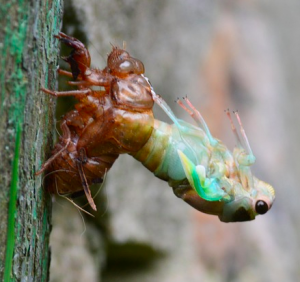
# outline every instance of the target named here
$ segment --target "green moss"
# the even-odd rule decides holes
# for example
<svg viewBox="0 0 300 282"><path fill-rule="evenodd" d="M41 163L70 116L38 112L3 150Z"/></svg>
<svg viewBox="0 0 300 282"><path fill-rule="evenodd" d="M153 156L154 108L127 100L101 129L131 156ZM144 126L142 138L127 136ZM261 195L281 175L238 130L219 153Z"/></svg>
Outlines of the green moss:
<svg viewBox="0 0 300 282"><path fill-rule="evenodd" d="M12 0L9 5L1 5L0 10L5 27L1 33L0 54L1 59L0 66L4 71L0 72L0 114L3 114L7 129L3 142L14 148L11 169L7 169L8 173L5 179L10 179L10 187L7 187L7 197L9 197L7 222L7 228L2 237L6 240L5 259L0 264L4 268L3 281L19 281L20 277L26 277L30 280L33 272L40 277L39 281L48 281L49 251L48 244L49 228L49 201L40 187L36 187L37 183L33 177L37 145L34 144L30 152L24 152L25 141L24 137L34 138L34 130L31 124L24 124L24 117L34 113L27 110L32 108L36 114L37 110L32 103L35 96L39 81L38 75L42 72L46 79L54 74L57 60L57 41L53 39L53 34L57 34L60 28L61 5L60 1L47 2L33 2L21 0ZM45 47L43 38L49 39ZM48 112L44 119L49 119ZM46 3L50 8L45 9ZM47 11L46 17L43 11ZM31 60L34 56L35 60Z"/></svg>
<svg viewBox="0 0 300 282"><path fill-rule="evenodd" d="M25 104L26 88L27 80L24 78L22 68L22 59L27 29L27 23L28 16L26 6L22 6L23 2L19 1L18 15L17 16L19 24L18 28L12 29L11 28L10 24L7 25L5 34L3 50L1 50L3 60L1 65L5 70L7 54L9 53L11 58L14 60L14 65L11 70L11 74L8 80L5 74L1 75L0 82L2 86L6 85L14 95L8 98L13 99L8 114L9 119L8 122L15 125L14 131L15 135L15 147L11 177L11 183L9 193L8 224L7 222L7 237L5 263L4 276L4 281L10 281L10 277L12 269L14 248L15 244L15 222L17 198L18 193L19 175L19 162L22 133L23 121L23 116ZM7 89L3 89L1 99L1 111L4 105L4 96ZM10 18L10 14L6 13L7 23L9 23Z"/></svg>
<svg viewBox="0 0 300 282"><path fill-rule="evenodd" d="M5 264L4 275L4 281L6 282L10 281L10 276L12 268L12 264L13 256L15 241L15 219L16 209L17 197L19 168L19 164L20 150L22 130L21 130L20 123L17 127L16 133L15 148L13 164L12 171L12 179L10 189L10 197L8 213L7 239L6 250Z"/></svg>

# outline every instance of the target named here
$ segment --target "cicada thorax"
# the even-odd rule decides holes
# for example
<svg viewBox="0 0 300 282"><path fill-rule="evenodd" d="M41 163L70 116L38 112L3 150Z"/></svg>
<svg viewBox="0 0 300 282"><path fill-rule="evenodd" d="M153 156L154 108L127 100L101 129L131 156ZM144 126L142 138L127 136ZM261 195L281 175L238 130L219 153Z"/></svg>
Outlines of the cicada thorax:
<svg viewBox="0 0 300 282"><path fill-rule="evenodd" d="M154 119L152 110L153 104L149 85L146 82L143 77L134 74L125 79L115 78L111 83L110 92L103 107L103 114L90 123L78 140L78 148L85 148L88 156L92 156L110 153L117 154L129 153L138 151L142 147L143 147L151 135L153 128Z"/></svg>
<svg viewBox="0 0 300 282"><path fill-rule="evenodd" d="M154 104L149 83L141 74L144 73L144 66L140 61L130 56L128 52L114 46L112 51L108 57L107 66L102 71L96 70L89 70L89 75L82 75L86 80L92 84L90 77L95 77L103 74L110 81L103 86L105 90L101 93L93 92L98 94L97 98L89 107L96 105L95 109L86 115L85 104L81 102L75 106L78 112L81 117L85 116L88 120L88 124L81 133L78 140L77 149L84 148L88 157L93 156L98 156L104 154L118 154L136 152L145 144L151 135L153 127L154 119L152 109ZM91 103L91 95L85 98Z"/></svg>
<svg viewBox="0 0 300 282"><path fill-rule="evenodd" d="M56 193L55 188L60 193L71 193L82 190L82 185L77 166L78 158L78 153L81 149L85 152L86 158L83 168L88 184L99 183L105 174L111 167L119 154L136 152L143 147L150 137L153 129L154 118L152 110L153 102L150 95L144 87L130 86L127 81L117 79L112 82L110 94L99 102L98 107L93 111L86 111L92 107L85 107L85 103L77 103L76 109L66 114L63 119L67 124L71 133L71 140L67 148L53 162L50 169L55 172L55 186L52 185L51 191ZM63 135L56 145L53 154L57 153L65 145L65 139ZM134 76L132 79L137 80Z"/></svg>

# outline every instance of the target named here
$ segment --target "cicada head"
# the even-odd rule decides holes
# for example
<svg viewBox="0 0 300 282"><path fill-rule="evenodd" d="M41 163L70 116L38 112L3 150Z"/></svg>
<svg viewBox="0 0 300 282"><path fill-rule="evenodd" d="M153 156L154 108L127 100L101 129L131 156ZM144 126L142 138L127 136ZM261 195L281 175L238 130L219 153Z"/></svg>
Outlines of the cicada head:
<svg viewBox="0 0 300 282"><path fill-rule="evenodd" d="M257 215L266 213L272 206L275 199L275 192L272 186L258 179L252 175L251 168L255 161L255 157L252 152L247 137L243 128L238 114L236 113L240 126L242 138L239 137L230 116L230 120L232 124L232 128L237 140L237 144L232 153L219 140L215 139L211 142L209 162L207 168L200 164L194 163L182 152L178 149L178 154L187 179L190 185L192 190L187 193L188 190L186 186L184 197L181 193L183 199L197 209L204 212L218 215L221 221L227 222L246 221L253 220Z"/></svg>
<svg viewBox="0 0 300 282"><path fill-rule="evenodd" d="M275 198L275 192L272 186L254 177L250 171L250 167L239 164L235 165L231 174L225 173L217 178L210 175L206 172L204 167L200 165L195 165L185 154L178 150L178 153L188 181L191 186L180 189L174 190L175 194L195 208L205 213L218 215L221 221L226 222L249 221L254 220L257 215L266 213L271 208Z"/></svg>
<svg viewBox="0 0 300 282"><path fill-rule="evenodd" d="M231 167L232 173L223 177L223 183L229 182L229 184L225 189L230 196L230 200L225 202L222 212L219 216L221 220L225 222L240 221L246 221L255 219L256 216L264 214L271 208L275 199L275 191L271 185L254 177L251 171L251 165L255 162L255 158L252 154L245 151L239 144L233 151L234 167Z"/></svg>
<svg viewBox="0 0 300 282"><path fill-rule="evenodd" d="M250 190L246 189L240 182L235 180L231 181L231 185L230 200L224 202L222 211L219 215L220 220L224 222L228 222L247 221L254 220L257 215L261 215L266 213L272 206L275 199L275 192L272 186L260 180L255 177L252 177L252 186Z"/></svg>
<svg viewBox="0 0 300 282"><path fill-rule="evenodd" d="M230 183L231 181L231 187L227 191L231 199L225 203L222 212L219 216L221 220L225 222L240 221L246 221L255 219L256 216L264 214L271 208L275 199L275 191L271 185L254 177L251 171L251 167L255 161L255 157L252 152L250 145L238 113L234 112L240 128L240 137L237 131L232 120L230 113L227 110L227 115L231 124L232 130L236 138L237 144L233 151L233 158L229 168L230 172L223 178L227 178Z"/></svg>

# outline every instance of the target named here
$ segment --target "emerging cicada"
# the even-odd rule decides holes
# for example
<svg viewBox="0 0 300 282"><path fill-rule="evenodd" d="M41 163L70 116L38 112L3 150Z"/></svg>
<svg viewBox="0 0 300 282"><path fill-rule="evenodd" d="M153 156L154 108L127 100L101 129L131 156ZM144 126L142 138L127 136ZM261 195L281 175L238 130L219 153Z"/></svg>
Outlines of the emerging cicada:
<svg viewBox="0 0 300 282"><path fill-rule="evenodd" d="M78 90L58 92L42 88L44 92L54 96L74 96L80 102L75 105L75 110L68 112L61 121L62 136L54 148L52 157L44 164L38 174L46 170L52 171L53 182L49 189L52 193L71 194L83 190L92 208L96 210L89 187L90 184L102 182L104 175L111 167L120 154L128 153L139 161L159 178L168 182L176 195L198 210L209 214L218 215L221 221L228 222L253 220L256 215L266 213L271 207L275 198L274 190L270 185L256 178L251 174L250 167L255 160L238 114L236 116L240 126L241 138L233 124L230 114L227 113L238 144L232 154L221 141L212 137L206 124L200 113L196 110L186 97L188 108L179 100L178 104L194 118L198 127L178 119L176 117L163 99L155 93L144 73L144 67L142 62L130 56L127 51L114 46L107 60L107 66L102 70L90 68L90 56L88 51L80 41L60 32L57 38L72 48L72 53L65 60L71 65L71 72L59 70L60 74L72 78L77 81L69 81L70 85L77 86ZM155 101L175 123L170 125L153 118L152 108ZM94 86L100 86L103 90L94 90Z"/></svg>

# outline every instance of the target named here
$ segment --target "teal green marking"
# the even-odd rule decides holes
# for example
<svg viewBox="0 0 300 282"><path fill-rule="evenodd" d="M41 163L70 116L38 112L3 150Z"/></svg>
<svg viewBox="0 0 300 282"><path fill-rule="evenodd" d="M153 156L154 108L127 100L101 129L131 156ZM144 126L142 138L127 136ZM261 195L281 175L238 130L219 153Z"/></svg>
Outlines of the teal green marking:
<svg viewBox="0 0 300 282"><path fill-rule="evenodd" d="M195 169L193 169L192 172L192 177L194 184L195 189L196 191L199 195L201 197L205 199L206 197L206 196L201 185L198 175Z"/></svg>
<svg viewBox="0 0 300 282"><path fill-rule="evenodd" d="M7 241L6 248L5 266L4 275L4 282L9 282L12 269L13 254L15 241L15 216L16 212L17 194L18 185L19 167L20 148L21 142L21 134L22 132L20 124L18 124L16 130L15 150L14 155L12 170L12 177L10 189L10 197L8 213Z"/></svg>
<svg viewBox="0 0 300 282"><path fill-rule="evenodd" d="M218 184L216 179L211 179L211 182L208 187L204 184L204 187L202 186L198 175L195 169L193 169L191 175L192 173L192 177L194 184L195 189L199 196L204 199L210 201L217 201L223 198L223 191L217 191L221 189L219 189Z"/></svg>

